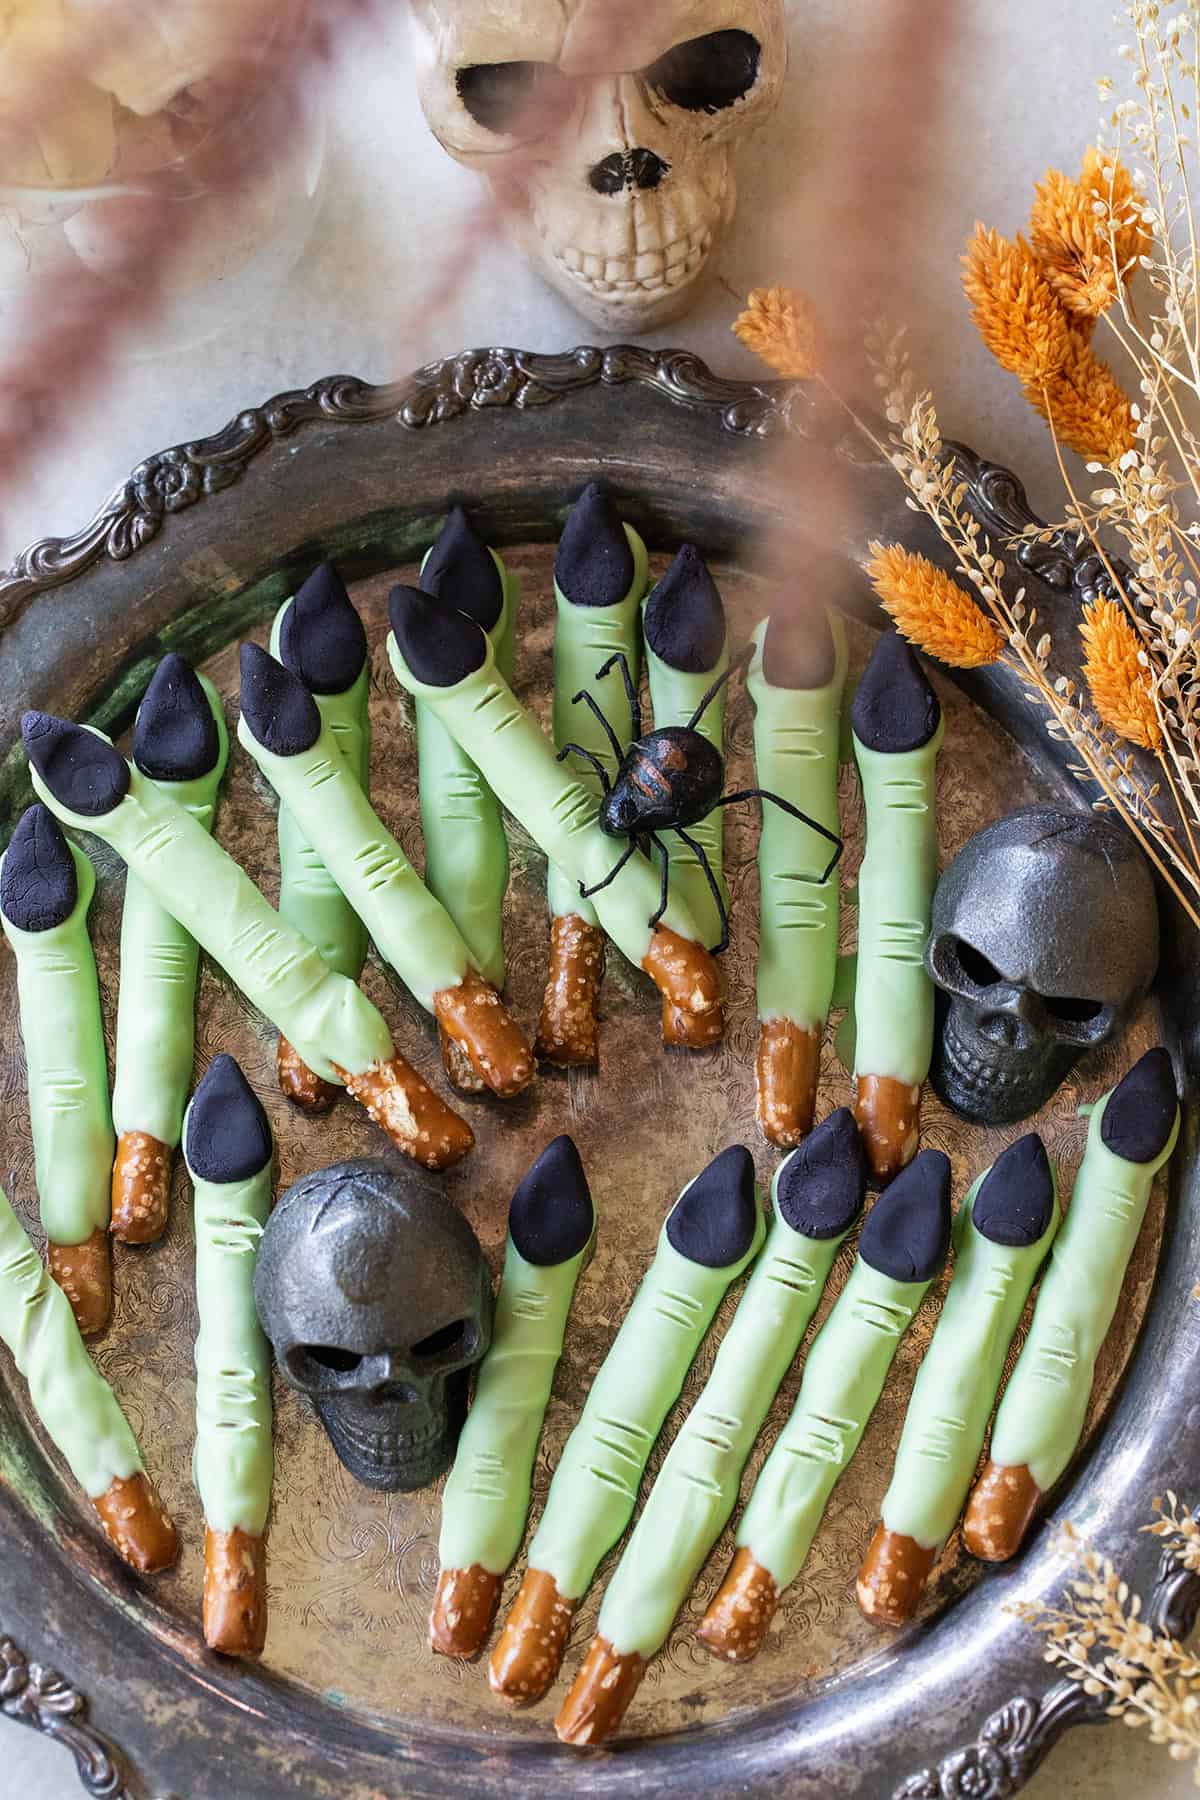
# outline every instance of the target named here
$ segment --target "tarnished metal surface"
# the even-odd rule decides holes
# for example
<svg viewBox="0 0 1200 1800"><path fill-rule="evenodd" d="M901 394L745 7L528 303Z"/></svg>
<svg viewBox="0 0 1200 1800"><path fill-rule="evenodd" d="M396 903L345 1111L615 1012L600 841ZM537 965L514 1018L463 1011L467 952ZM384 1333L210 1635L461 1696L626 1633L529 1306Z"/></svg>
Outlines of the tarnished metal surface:
<svg viewBox="0 0 1200 1800"><path fill-rule="evenodd" d="M150 1584L114 1567L0 1355L0 1546L7 1570L0 1622L26 1653L58 1665L155 1792L191 1800L491 1794L624 1794L670 1782L704 1793L884 1794L973 1741L997 1708L1025 1694L1007 1785L970 1791L1008 1793L1077 1709L1056 1704L1034 1729L1047 1681L1035 1641L1001 1610L1005 1600L1056 1579L1043 1535L1011 1574L984 1575L951 1544L919 1621L892 1649L857 1614L852 1581L878 1512L911 1383L936 1318L939 1288L901 1351L883 1401L759 1661L744 1670L718 1664L697 1648L693 1629L727 1563L729 1536L716 1549L665 1655L652 1666L617 1753L579 1763L552 1745L552 1700L524 1716L498 1710L481 1669L433 1660L424 1633L436 1572L437 1493L385 1496L354 1485L303 1400L277 1382L277 1492L269 1539L271 1631L261 1672L233 1671L205 1653L199 1637L203 1526L189 1476L195 1308L186 1182L177 1176L172 1223L161 1246L117 1252L115 1321L96 1353L128 1410L185 1540L180 1569ZM365 446L342 465L346 492L332 495L328 444L315 432L296 465L269 449L235 510L223 495L149 545L145 565L82 570L95 613L121 642L115 679L63 595L21 598L22 617L0 644L0 677L27 669L40 703L124 723L163 643L186 649L236 702L236 639L247 630L263 642L286 564L302 570L324 550L346 554L373 646L374 792L379 810L420 859L412 720L386 668L385 595L433 534L437 508L423 490L479 499L524 584L517 686L544 719L550 708L551 551L529 539L555 533L521 482L515 445L463 407L434 463L405 469L420 493L409 509L383 510L398 475ZM611 954L599 1074L548 1072L516 1103L466 1102L479 1147L444 1183L498 1267L508 1198L531 1157L559 1130L573 1132L592 1177L602 1219L598 1252L580 1286L535 1475L535 1520L557 1453L648 1262L663 1215L679 1188L715 1151L740 1138L753 1146L765 1181L775 1162L753 1126L756 808L727 815L727 871L735 902L727 1042L699 1058L662 1051L655 991ZM1088 1433L1102 1447L1062 1505L1111 1547L1130 1540L1172 1450L1200 1430L1175 1373L1197 1349L1177 1276L1155 1277L1165 1220L1159 1191L1141 1236L1096 1387ZM757 392L720 384L718 425L636 395L654 475L617 478L656 547L656 569L685 531L711 550L739 641L772 600L731 554L740 507L752 514L752 465L727 461L739 419L769 417ZM939 792L943 863L980 827L1013 805L1065 792L1048 756L1033 761L954 685L939 683L949 725ZM268 1106L278 1135L280 1187L316 1165L382 1149L375 1130L345 1101L326 1119L304 1119L276 1097L273 1035L208 965L200 993L201 1053L234 1052ZM532 1028L540 1002L548 936L541 857L517 828L507 934L514 1010ZM0 960L0 1122L3 1175L24 1218L36 1208L11 959ZM1096 1097L1158 1032L1149 1006L1124 1039L1081 1067L1038 1121L1069 1182L1084 1147L1077 1104ZM235 754L217 833L271 895L277 882L273 803L242 753ZM952 1155L957 1191L1026 1126L990 1131L965 1126L927 1097L924 1139ZM440 1084L436 1038L427 1019L374 962L365 978L407 1056ZM94 931L110 1028L115 997L121 871L102 846ZM564 503L585 479L597 418L555 438L550 406L537 414L561 452L548 473ZM751 713L740 683L729 708L730 780L750 780ZM847 890L862 854L862 818L856 780L843 771ZM829 1032L822 1061L821 1116L850 1096ZM732 1300L703 1349L650 1472L708 1369ZM567 1678L591 1637L606 1568L574 1629ZM1149 1307L1154 1321L1115 1415L1105 1419ZM1193 1227L1190 1204L1176 1219L1172 1261L1184 1268ZM664 499L656 474L679 465L686 444L693 465ZM768 1444L798 1385L798 1367L787 1380L762 1443ZM866 659L870 629L852 626L856 671ZM21 792L15 758L5 773L9 815ZM842 1256L817 1323L846 1276ZM861 588L848 573L847 603L861 605Z"/></svg>

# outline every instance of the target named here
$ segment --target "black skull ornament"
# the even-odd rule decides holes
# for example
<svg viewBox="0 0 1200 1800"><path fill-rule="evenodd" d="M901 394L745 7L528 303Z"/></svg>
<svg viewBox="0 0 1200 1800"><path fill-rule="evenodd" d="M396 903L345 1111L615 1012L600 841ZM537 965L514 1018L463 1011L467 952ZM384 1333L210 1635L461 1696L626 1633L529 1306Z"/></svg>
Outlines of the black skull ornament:
<svg viewBox="0 0 1200 1800"><path fill-rule="evenodd" d="M419 1172L373 1160L354 1160L317 1170L292 1186L277 1204L263 1235L254 1287L259 1316L285 1380L312 1401L341 1462L364 1485L387 1491L411 1491L428 1485L449 1466L465 1416L471 1371L491 1345L493 1301L489 1268L470 1225Z"/></svg>
<svg viewBox="0 0 1200 1800"><path fill-rule="evenodd" d="M1148 864L1127 831L1100 815L1051 806L1022 808L975 835L946 870L935 895L926 964L941 993L938 1035L931 1078L935 1090L960 1116L990 1125L1027 1119L1045 1103L1083 1055L1111 1039L1149 987L1157 968L1159 939L1155 892Z"/></svg>

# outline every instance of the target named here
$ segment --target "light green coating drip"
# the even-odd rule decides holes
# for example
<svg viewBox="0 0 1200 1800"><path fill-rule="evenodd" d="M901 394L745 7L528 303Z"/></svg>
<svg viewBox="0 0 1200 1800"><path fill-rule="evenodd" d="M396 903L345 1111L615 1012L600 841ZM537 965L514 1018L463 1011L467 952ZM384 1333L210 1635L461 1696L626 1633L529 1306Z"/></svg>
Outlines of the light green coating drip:
<svg viewBox="0 0 1200 1800"><path fill-rule="evenodd" d="M799 1348L845 1236L818 1241L794 1232L777 1209L761 1254L718 1351L710 1378L672 1445L605 1594L597 1630L621 1657L635 1653L647 1659L661 1648L704 1563L734 1510L743 1469L779 1386Z"/></svg>
<svg viewBox="0 0 1200 1800"><path fill-rule="evenodd" d="M596 754L612 780L617 766L607 737L589 707L571 704L573 696L583 690L591 692L626 749L632 740L632 721L622 675L616 667L599 683L594 675L615 653L624 651L635 686L640 676L642 645L639 609L649 581L649 554L639 533L627 523L624 527L634 559L634 578L628 595L612 607L574 606L555 582L557 615L554 654L554 738L557 749L570 741ZM580 897L577 883L567 879L552 862L548 870L547 896L551 917L577 916L594 926L600 923L593 903ZM583 759L572 758L572 770L599 800L600 783Z"/></svg>
<svg viewBox="0 0 1200 1800"><path fill-rule="evenodd" d="M183 1114L192 1080L195 1031L195 996L199 958L197 942L163 907L132 872L127 876L122 916L113 1113L117 1133L143 1132L172 1149L179 1144ZM206 677L200 675L218 730L219 752L215 768L203 777L187 781L155 783L211 833L219 789L227 763L229 746L223 711L217 691Z"/></svg>
<svg viewBox="0 0 1200 1800"><path fill-rule="evenodd" d="M899 1344L931 1283L902 1283L879 1273L860 1257L808 1356L799 1393L792 1412L761 1471L735 1537L770 1575L780 1593L793 1582L804 1565L834 1486L853 1458L880 1395Z"/></svg>
<svg viewBox="0 0 1200 1800"><path fill-rule="evenodd" d="M856 996L856 1074L888 1078L916 1087L928 1076L932 1053L934 1022L934 988L923 963L931 926L931 909L938 868L936 761L945 734L943 720L929 743L918 750L891 754L871 751L853 737L866 808L867 846L859 877L859 932Z"/></svg>
<svg viewBox="0 0 1200 1800"><path fill-rule="evenodd" d="M503 906L509 883L509 851L501 809L486 778L431 709L419 702L415 709L417 731L420 809L425 850L424 883L453 919L478 969L498 990L504 986L506 968L503 938ZM489 636L500 668L511 683L515 659L514 624L520 588L496 553L491 551L502 581L504 598L500 617Z"/></svg>
<svg viewBox="0 0 1200 1800"><path fill-rule="evenodd" d="M65 1293L51 1279L4 1193L0 1189L0 1335L28 1383L37 1414L82 1489L92 1501L100 1499L115 1482L145 1471L136 1441L112 1391L90 1360Z"/></svg>
<svg viewBox="0 0 1200 1800"><path fill-rule="evenodd" d="M509 1238L496 1308L492 1344L477 1377L475 1395L443 1495L439 1556L443 1569L483 1568L498 1577L506 1571L519 1550L528 1512L534 1459L577 1281L590 1253L590 1245L578 1256L551 1268L529 1264Z"/></svg>
<svg viewBox="0 0 1200 1800"><path fill-rule="evenodd" d="M79 816L56 800L35 770L31 772L36 793L61 822L100 837L117 851L150 891L223 969L246 997L285 1035L309 1068L332 1085L341 1083L333 1063L358 1076L395 1057L394 1045L383 1017L355 983L329 969L317 950L282 920L247 876L192 815L131 767L129 792L115 808L99 818Z"/></svg>
<svg viewBox="0 0 1200 1800"><path fill-rule="evenodd" d="M76 906L64 924L41 931L23 931L0 915L16 959L21 1030L27 1062L30 1111L42 1224L50 1243L69 1247L83 1244L96 1230L107 1231L111 1218L111 1173L115 1147L109 1097L108 1073L97 972L86 920L96 884L90 859L74 844L69 845L77 876Z"/></svg>
<svg viewBox="0 0 1200 1800"><path fill-rule="evenodd" d="M196 1434L192 1472L209 1528L222 1534L238 1530L255 1537L263 1536L269 1512L273 1472L270 1350L255 1313L253 1282L259 1243L272 1206L271 1164L249 1179L216 1184L193 1173L197 1298L200 1324L195 1346L196 1382Z"/></svg>
<svg viewBox="0 0 1200 1800"><path fill-rule="evenodd" d="M1172 1156L1179 1135L1179 1117L1162 1156L1147 1164L1133 1164L1113 1154L1101 1140L1102 1121L1111 1091L1091 1115L1085 1156L1038 1295L1031 1327L997 1412L989 1452L992 1462L1004 1467L1027 1466L1040 1492L1048 1492L1064 1471L1082 1436L1098 1354L1114 1317L1128 1262L1136 1243L1155 1176Z"/></svg>
<svg viewBox="0 0 1200 1800"><path fill-rule="evenodd" d="M366 929L286 807L280 806L278 817L280 868L279 911L284 920L317 947L329 967L357 982L366 961L368 942ZM364 793L369 791L371 737L369 711L370 664L366 663L351 688L338 695L312 694L316 706ZM271 634L270 652L278 659L282 622L292 602L290 598L276 615Z"/></svg>
<svg viewBox="0 0 1200 1800"><path fill-rule="evenodd" d="M411 867L399 842L380 820L326 725L312 748L292 756L277 756L258 742L242 716L237 737L278 794L366 926L381 955L393 967L422 1006L432 1013L436 993L459 986L468 972L471 956L453 920Z"/></svg>
<svg viewBox="0 0 1200 1800"><path fill-rule="evenodd" d="M401 655L393 633L389 633L387 649L400 684L440 717L475 762L484 769L499 801L524 827L568 879L588 887L605 879L617 862L623 844L602 832L596 820L596 798L576 774L557 762L553 742L514 696L498 670L490 650L482 667L451 688L440 688L417 681ZM649 860L636 853L612 884L593 897L602 928L633 964L640 966L652 943L649 919L658 910L660 881ZM678 896L671 899L664 923L681 937L698 943L701 934L694 918Z"/></svg>
<svg viewBox="0 0 1200 1800"><path fill-rule="evenodd" d="M752 1247L738 1263L723 1269L706 1268L679 1255L669 1243L664 1222L655 1255L605 1361L593 1381L582 1415L563 1450L528 1557L529 1567L549 1574L562 1597L575 1601L584 1595L602 1558L619 1539L633 1515L646 1462L726 1290L755 1257L763 1241L765 1226L760 1213Z"/></svg>
<svg viewBox="0 0 1200 1800"><path fill-rule="evenodd" d="M698 705L711 686L729 666L727 641L717 662L707 673L697 674L676 670L661 660L647 642L646 660L655 729L689 725ZM721 923L716 905L697 855L670 831L661 839L667 848L671 890L677 890L701 925L701 942L707 947L715 947L721 938ZM724 846L724 810L717 808L701 821L688 827L688 834L705 850L727 909L730 893L723 874ZM710 705L696 729L724 758L724 727L727 686Z"/></svg>
<svg viewBox="0 0 1200 1800"><path fill-rule="evenodd" d="M911 1538L927 1550L940 1550L955 1527L972 1482L1009 1349L1029 1293L1056 1234L1061 1217L1056 1196L1051 1222L1040 1240L1028 1247L1011 1247L992 1243L973 1227L973 1204L985 1177L978 1178L954 1221L955 1261L953 1277L933 1337L920 1368L907 1413L890 1485L881 1508L886 1529Z"/></svg>
<svg viewBox="0 0 1200 1800"><path fill-rule="evenodd" d="M837 968L839 924L839 883L836 872L822 884L831 846L771 803L764 804L759 848L760 930L757 976L758 1014L761 1022L788 1020L806 1031L823 1031L832 1002ZM826 687L808 690L781 689L768 683L762 666L769 618L754 631L755 654L747 676L747 687L755 706L754 744L757 785L782 797L832 832L839 834L838 776L841 709L848 667L848 645L842 619L832 613L827 616L835 650L835 671Z"/></svg>

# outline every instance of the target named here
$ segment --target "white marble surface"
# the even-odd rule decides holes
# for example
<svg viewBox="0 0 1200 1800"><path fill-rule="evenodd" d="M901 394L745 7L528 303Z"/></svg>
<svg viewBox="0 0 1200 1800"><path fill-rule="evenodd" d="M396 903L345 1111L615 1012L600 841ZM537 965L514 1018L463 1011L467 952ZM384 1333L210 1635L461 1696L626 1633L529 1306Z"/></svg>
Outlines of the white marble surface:
<svg viewBox="0 0 1200 1800"><path fill-rule="evenodd" d="M433 286L429 254L451 243L476 199L473 181L443 158L427 136L411 95L404 36L398 27L386 54L356 57L341 69L330 100L330 147L324 208L307 253L278 302L194 355L125 362L102 401L80 416L72 439L32 466L28 490L3 497L0 562L32 537L75 529L142 454L222 425L239 407L337 369L380 379L469 344L497 342L550 350L597 337L499 244L491 244L436 316L425 305ZM1115 66L1116 26L1099 0L962 1L964 33L957 50L945 140L936 167L921 174L936 184L931 226L920 243L906 246L924 306L915 339L920 359L941 395L945 429L1026 473L1035 498L1054 505L1053 465L1042 430L972 337L957 286L957 257L977 215L1011 232L1024 221L1031 181L1051 162L1073 166L1096 125L1094 76ZM822 157L821 110L849 58L864 81L871 80L872 0L792 0L793 67L783 108L742 159L742 214L714 282L693 316L657 337L696 348L726 373L753 367L727 333L736 302L753 285L784 280L804 287L821 258L836 254L836 244L807 241L802 221L783 238L773 209L792 192L797 170ZM1057 1750L1028 1791L1035 1800L1117 1800L1117 1796L1183 1795L1190 1778L1138 1735L1114 1728L1075 1735ZM4 1792L31 1800L72 1800L80 1791L64 1753L11 1726L3 1726ZM104 1694L89 1688L97 1720L104 1721Z"/></svg>

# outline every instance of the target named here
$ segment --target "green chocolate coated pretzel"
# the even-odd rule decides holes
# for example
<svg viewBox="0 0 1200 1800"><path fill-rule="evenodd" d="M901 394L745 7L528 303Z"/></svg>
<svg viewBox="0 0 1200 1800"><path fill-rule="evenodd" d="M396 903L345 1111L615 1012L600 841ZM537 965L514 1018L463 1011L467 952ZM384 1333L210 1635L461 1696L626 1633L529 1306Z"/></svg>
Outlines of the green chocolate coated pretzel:
<svg viewBox="0 0 1200 1800"><path fill-rule="evenodd" d="M498 670L489 646L483 665L452 686L440 687L418 681L403 659L393 633L389 634L387 649L400 684L440 718L477 765L487 768L489 781L500 802L524 827L568 879L589 888L605 880L613 869L620 847L602 832L596 820L595 796L576 774L557 762L553 743L513 694ZM631 962L640 967L652 945L651 918L659 906L660 880L648 859L635 853L612 882L592 897L602 928ZM682 939L702 942L696 921L680 899L672 897L663 922Z"/></svg>
<svg viewBox="0 0 1200 1800"><path fill-rule="evenodd" d="M144 1465L133 1433L112 1391L87 1353L68 1300L47 1272L4 1193L0 1189L0 1335L28 1383L38 1416L86 1495L93 1501L101 1499L115 1483L144 1472Z"/></svg>
<svg viewBox="0 0 1200 1800"><path fill-rule="evenodd" d="M58 801L35 769L31 772L36 793L62 823L97 835L112 846L159 901L226 972L246 997L287 1037L309 1068L333 1085L343 1085L335 1064L356 1077L394 1059L394 1045L382 1016L357 985L328 968L317 949L286 924L232 858L209 835L199 821L131 766L128 793L105 814L83 816Z"/></svg>
<svg viewBox="0 0 1200 1800"><path fill-rule="evenodd" d="M987 1175L976 1181L954 1221L955 1270L931 1341L921 1365L908 1408L890 1484L880 1512L885 1527L929 1550L940 1550L957 1523L975 1471L1008 1352L1029 1293L1055 1237L1061 1216L1056 1198L1049 1226L1033 1245L1005 1245L993 1242L975 1228L972 1209Z"/></svg>
<svg viewBox="0 0 1200 1800"><path fill-rule="evenodd" d="M366 929L303 833L289 809L281 805L278 816L280 871L279 911L282 918L318 949L329 967L352 981L358 981L366 960L368 941ZM366 664L348 691L337 694L312 693L315 704L361 789L369 791L371 737L369 710L370 665ZM271 633L271 653L278 658L282 623L292 603L291 597L276 614Z"/></svg>
<svg viewBox="0 0 1200 1800"><path fill-rule="evenodd" d="M1082 1436L1094 1378L1096 1360L1114 1316L1126 1269L1141 1227L1154 1178L1174 1152L1180 1129L1179 1113L1162 1152L1148 1163L1132 1163L1113 1153L1102 1140L1105 1111L1116 1088L1097 1105L1091 1117L1085 1155L1039 1291L1031 1327L998 1409L989 1451L991 1462L1005 1468L1026 1466L1041 1493L1047 1492L1064 1472Z"/></svg>
<svg viewBox="0 0 1200 1800"><path fill-rule="evenodd" d="M186 1102L192 1079L195 1036L195 994L199 960L198 944L132 871L127 875L122 918L112 1117L118 1134L144 1133L172 1150L178 1145ZM218 794L228 760L228 740L221 701L211 682L201 674L199 680L211 705L220 744L218 762L208 774L191 780L154 783L211 833Z"/></svg>
<svg viewBox="0 0 1200 1800"><path fill-rule="evenodd" d="M501 810L486 776L461 748L441 720L420 701L415 708L418 750L420 807L425 850L424 883L453 919L482 975L499 990L504 984L506 973L502 919L509 878L509 851ZM489 635L499 667L511 682L515 660L514 627L519 600L519 583L494 551L489 551L500 575L504 599L500 617Z"/></svg>
<svg viewBox="0 0 1200 1800"><path fill-rule="evenodd" d="M614 780L617 766L607 734L589 707L573 704L575 695L590 692L625 749L631 741L631 719L622 675L615 664L599 682L596 673L617 655L624 654L634 684L638 682L642 651L639 611L648 580L648 553L639 532L627 524L623 525L634 560L634 577L628 594L617 604L606 607L575 604L555 582L556 616L553 722L556 749L572 742L593 754ZM552 861L548 870L548 903L552 917L578 916L594 927L599 922L594 903L580 896L577 883L567 878ZM599 802L600 782L589 766L579 761L573 771Z"/></svg>
<svg viewBox="0 0 1200 1800"><path fill-rule="evenodd" d="M884 1078L918 1089L928 1075L932 1055L934 1024L934 986L923 965L938 867L936 760L944 738L944 720L928 743L914 751L891 753L869 750L854 734L854 748L866 807L867 845L859 877L859 937L855 1000L856 1074Z"/></svg>
<svg viewBox="0 0 1200 1800"><path fill-rule="evenodd" d="M777 1390L802 1341L846 1233L823 1241L805 1236L790 1227L777 1208L766 1241L717 1354L712 1373L670 1449L605 1594L596 1631L618 1656L650 1657L661 1648L706 1559L734 1510L742 1472ZM776 1190L786 1162L775 1175Z"/></svg>
<svg viewBox="0 0 1200 1800"><path fill-rule="evenodd" d="M255 1311L253 1284L258 1245L272 1205L271 1163L244 1180L206 1181L189 1168L193 1183L197 1297L200 1325L195 1347L196 1379L196 1437L193 1458L193 1475L209 1529L224 1533L239 1531L256 1538L263 1536L269 1514L273 1473L270 1351Z"/></svg>
<svg viewBox="0 0 1200 1800"><path fill-rule="evenodd" d="M85 1243L95 1231L107 1232L111 1215L111 1174L115 1144L110 1107L107 1063L97 973L86 921L96 882L90 860L73 842L69 847L77 877L77 899L63 924L39 931L20 930L5 916L2 925L16 958L22 1039L25 1047L36 1172L43 1228L51 1245L77 1246Z"/></svg>
<svg viewBox="0 0 1200 1800"><path fill-rule="evenodd" d="M823 1032L831 1005L837 966L839 918L839 884L836 878L820 881L828 860L823 841L779 809L764 805L759 848L760 930L757 981L758 1017L763 1023L788 1020L804 1031ZM848 665L847 637L841 618L828 614L835 655L835 671L827 685L812 689L784 689L769 684L764 671L764 647L770 619L761 621L754 633L755 652L746 680L755 709L754 740L757 785L780 796L836 835L839 831L838 778L841 710Z"/></svg>
<svg viewBox="0 0 1200 1800"><path fill-rule="evenodd" d="M668 1239L669 1218L661 1230L655 1256L605 1361L593 1381L584 1410L563 1451L528 1557L529 1568L549 1574L563 1597L574 1602L585 1593L602 1558L625 1531L636 1505L639 1483L651 1451L726 1290L758 1253L766 1231L760 1214L750 1249L728 1267L702 1266L679 1253Z"/></svg>

